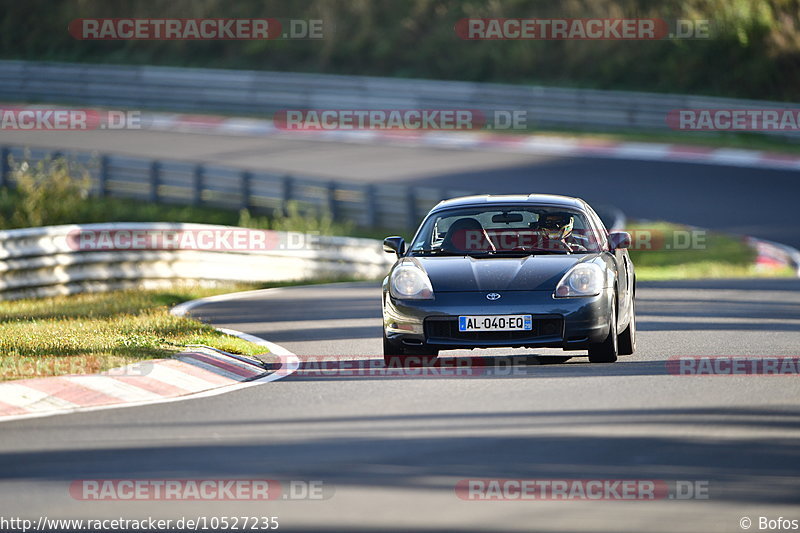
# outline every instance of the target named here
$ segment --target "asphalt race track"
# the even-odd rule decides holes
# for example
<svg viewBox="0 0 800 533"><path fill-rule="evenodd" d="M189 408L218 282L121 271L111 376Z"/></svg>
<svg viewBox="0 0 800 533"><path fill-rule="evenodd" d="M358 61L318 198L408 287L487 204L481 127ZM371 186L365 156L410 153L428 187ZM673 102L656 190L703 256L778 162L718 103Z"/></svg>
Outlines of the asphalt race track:
<svg viewBox="0 0 800 533"><path fill-rule="evenodd" d="M493 370L473 377L343 375L307 367L281 380L210 398L3 423L0 431L0 497L17 516L95 518L278 516L282 530L365 531L380 529L601 532L636 531L741 531L740 518L750 518L756 531L759 517L800 519L800 387L797 376L676 376L667 371L669 357L690 355L797 356L800 345L800 279L653 283L639 284L639 351L614 365L591 365L578 356L564 364L540 364L559 351L483 351ZM341 144L274 137L260 138L125 131L121 132L0 132L0 144L76 149L190 160L348 180L413 183L497 192L547 192L579 195L591 202L616 205L631 217L682 222L800 245L796 203L800 186L796 172L677 163L551 157L490 152ZM212 323L259 335L302 356L318 356L340 366L369 363L380 368L380 295L376 283L281 289L196 308L194 314ZM323 483L325 499L224 502L78 501L68 491L76 479L141 479L266 479ZM456 483L473 478L568 480L655 480L667 486L707 487L707 497L650 501L471 501L458 498ZM531 354L523 363L502 366L509 355Z"/></svg>
<svg viewBox="0 0 800 533"><path fill-rule="evenodd" d="M756 531L759 516L800 518L800 389L796 376L679 376L668 373L666 359L676 355L797 355L800 344L800 280L642 283L638 294L639 352L612 365L590 365L581 357L554 366L537 364L555 350L529 351L538 357L491 374L468 377L399 377L339 376L303 369L281 380L215 397L146 407L135 407L4 423L0 440L0 498L19 516L81 517L279 516L282 530L364 531L382 529L572 531L740 531L740 518L750 518ZM192 313L206 320L267 338L301 355L342 356L344 360L376 359L380 349L380 292L375 282L267 290L240 299L201 306ZM323 481L327 500L253 502L185 502L75 501L68 486L76 479L144 479L235 478ZM460 480L474 478L658 480L670 486L681 480L707 489L707 499L646 501L473 501L460 499L453 488ZM483 352L495 363L511 351Z"/></svg>
<svg viewBox="0 0 800 533"><path fill-rule="evenodd" d="M591 203L617 206L631 218L671 221L776 241L800 248L800 226L797 222L797 199L800 195L800 182L796 171L657 161L635 161L589 157L564 157L496 152L489 149L468 151L417 146L362 145L319 141L283 135L263 137L206 135L149 131L122 131L40 132L0 131L0 144L48 148L83 150L166 159L186 160L359 182L412 183L434 187L446 187L492 193L552 193L579 196Z"/></svg>

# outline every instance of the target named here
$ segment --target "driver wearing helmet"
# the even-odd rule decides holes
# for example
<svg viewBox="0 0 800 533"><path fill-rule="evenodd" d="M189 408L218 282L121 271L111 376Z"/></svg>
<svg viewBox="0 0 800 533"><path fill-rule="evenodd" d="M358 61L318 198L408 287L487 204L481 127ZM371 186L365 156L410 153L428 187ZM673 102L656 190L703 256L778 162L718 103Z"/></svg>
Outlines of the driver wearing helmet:
<svg viewBox="0 0 800 533"><path fill-rule="evenodd" d="M584 246L576 242L573 232L574 228L574 217L568 213L551 212L541 214L536 224L537 228L548 239L559 243L571 251L578 251L587 250Z"/></svg>

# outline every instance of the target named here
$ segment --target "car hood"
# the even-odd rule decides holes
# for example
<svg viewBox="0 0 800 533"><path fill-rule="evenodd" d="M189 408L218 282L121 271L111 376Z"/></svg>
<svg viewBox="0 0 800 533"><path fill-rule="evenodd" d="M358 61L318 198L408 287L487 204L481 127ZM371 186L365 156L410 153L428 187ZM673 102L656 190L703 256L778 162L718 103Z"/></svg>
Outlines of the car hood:
<svg viewBox="0 0 800 533"><path fill-rule="evenodd" d="M508 258L438 257L414 257L428 274L435 292L494 291L535 290L553 290L569 268L580 262L591 261L596 258L598 254L582 254L578 255L535 255L518 258Z"/></svg>

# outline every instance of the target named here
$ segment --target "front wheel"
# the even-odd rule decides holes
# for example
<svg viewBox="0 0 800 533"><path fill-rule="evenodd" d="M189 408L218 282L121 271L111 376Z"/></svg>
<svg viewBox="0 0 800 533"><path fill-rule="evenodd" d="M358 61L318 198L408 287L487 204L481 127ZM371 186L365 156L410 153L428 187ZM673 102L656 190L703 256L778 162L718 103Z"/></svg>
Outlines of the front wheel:
<svg viewBox="0 0 800 533"><path fill-rule="evenodd" d="M616 303L616 297L612 308L610 320L609 333L605 340L599 343L594 343L589 346L589 361L593 363L611 363L616 361L619 352L618 347L617 322Z"/></svg>

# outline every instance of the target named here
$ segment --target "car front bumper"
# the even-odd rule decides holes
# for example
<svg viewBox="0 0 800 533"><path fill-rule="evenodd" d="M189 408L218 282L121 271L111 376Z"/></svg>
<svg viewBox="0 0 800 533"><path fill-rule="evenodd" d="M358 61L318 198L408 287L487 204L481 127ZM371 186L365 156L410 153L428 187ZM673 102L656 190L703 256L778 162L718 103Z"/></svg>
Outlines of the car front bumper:
<svg viewBox="0 0 800 533"><path fill-rule="evenodd" d="M495 291L502 296L498 301L487 301L486 292L457 292L437 293L434 300L405 300L392 298L386 289L383 294L383 315L385 335L390 342L406 347L428 346L438 349L509 347L549 347L570 350L586 349L590 343L603 342L609 331L613 289L604 289L599 295L591 297L554 298L552 291ZM460 333L457 326L458 315L515 315L532 314L534 329L530 332L502 332Z"/></svg>

